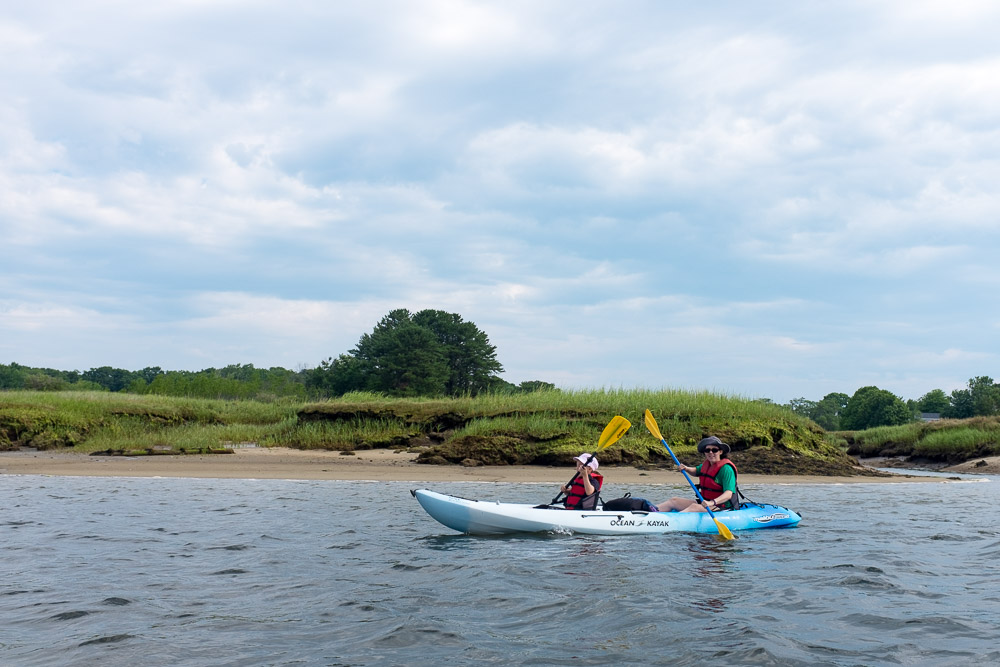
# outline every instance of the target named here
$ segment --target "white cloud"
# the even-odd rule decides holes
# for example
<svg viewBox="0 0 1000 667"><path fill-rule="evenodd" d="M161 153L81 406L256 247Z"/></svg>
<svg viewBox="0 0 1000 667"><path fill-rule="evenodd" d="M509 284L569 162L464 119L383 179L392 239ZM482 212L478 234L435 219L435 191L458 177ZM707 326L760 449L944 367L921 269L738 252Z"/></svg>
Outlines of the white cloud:
<svg viewBox="0 0 1000 667"><path fill-rule="evenodd" d="M991 2L895 2L777 7L767 16L730 2L722 11L648 3L630 7L478 3L442 0L418 5L195 2L165 5L99 5L80 11L43 2L10 8L0 26L0 232L6 252L0 275L2 350L20 363L67 367L307 364L347 349L391 308L439 308L462 314L490 333L513 380L540 379L578 386L711 386L784 400L887 382L909 395L990 371L997 308L998 129L1000 56L991 27L1000 12Z"/></svg>

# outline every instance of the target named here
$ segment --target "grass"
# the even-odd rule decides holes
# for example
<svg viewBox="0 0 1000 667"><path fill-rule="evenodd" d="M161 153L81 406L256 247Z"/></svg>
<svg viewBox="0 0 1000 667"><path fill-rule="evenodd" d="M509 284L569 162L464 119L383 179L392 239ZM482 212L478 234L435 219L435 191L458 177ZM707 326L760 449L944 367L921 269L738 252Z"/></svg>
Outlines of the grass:
<svg viewBox="0 0 1000 667"><path fill-rule="evenodd" d="M964 459L979 456L1000 454L1000 429L986 430L967 427L963 427L944 431L937 431L930 433L914 446L914 456L939 456L944 453Z"/></svg>
<svg viewBox="0 0 1000 667"><path fill-rule="evenodd" d="M0 449L27 446L40 449L69 448L79 452L164 450L192 452L227 447L237 443L346 451L387 447L420 449L420 461L437 463L536 464L564 465L570 456L595 449L599 435L612 416L623 415L633 426L620 440L601 454L601 462L642 466L671 464L668 453L644 427L643 412L651 410L663 435L682 461L697 459L695 444L710 433L731 444L741 471L816 474L853 474L854 462L843 450L864 445L867 451L882 449L889 443L915 445L920 440L906 427L853 434L827 434L811 421L780 406L736 396L704 392L598 389L592 390L483 395L474 397L396 399L370 393L351 393L335 400L316 402L199 399L97 392L0 392ZM980 425L979 431L1000 433L1000 425Z"/></svg>
<svg viewBox="0 0 1000 667"><path fill-rule="evenodd" d="M13 447L14 443L45 449L72 447L77 451L90 452L112 449L143 449L155 446L193 449L225 446L229 442L264 438L279 424L295 417L301 404L181 398L100 392L46 392L12 391L0 393L0 449Z"/></svg>
<svg viewBox="0 0 1000 667"><path fill-rule="evenodd" d="M348 451L359 449L388 448L406 446L410 438L418 436L420 431L397 420L383 419L356 419L351 421L298 423L294 420L290 420L261 440L265 444L271 446L281 446L305 449L322 449Z"/></svg>
<svg viewBox="0 0 1000 667"><path fill-rule="evenodd" d="M916 422L899 426L874 428L860 431L835 434L845 440L848 454L866 457L884 456L917 457L943 462L957 462L976 457L1000 455L1000 416L978 417L962 420L941 420L933 422Z"/></svg>

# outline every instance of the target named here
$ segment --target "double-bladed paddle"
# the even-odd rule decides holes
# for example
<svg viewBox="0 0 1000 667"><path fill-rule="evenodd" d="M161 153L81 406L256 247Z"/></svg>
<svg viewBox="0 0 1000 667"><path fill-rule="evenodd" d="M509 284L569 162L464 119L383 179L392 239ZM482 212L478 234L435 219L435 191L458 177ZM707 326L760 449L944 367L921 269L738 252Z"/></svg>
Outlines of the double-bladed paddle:
<svg viewBox="0 0 1000 667"><path fill-rule="evenodd" d="M728 540L735 539L735 537L729 528L719 521L711 510L704 506L704 500L696 486L683 468L668 444L659 431L658 425L648 408L645 412L645 424L647 428L653 436L660 440L670 454L677 466L681 468L681 471L691 487L694 491L698 500L711 517L717 527L720 536Z"/></svg>
<svg viewBox="0 0 1000 667"><path fill-rule="evenodd" d="M631 423L626 419L619 415L615 415L609 422L600 435L597 447L595 452L599 452L607 448L622 437L631 427ZM563 493L561 491L549 504L554 504L558 502ZM579 474L577 471L566 485L570 485L578 478ZM587 463L594 458L595 454L590 454Z"/></svg>

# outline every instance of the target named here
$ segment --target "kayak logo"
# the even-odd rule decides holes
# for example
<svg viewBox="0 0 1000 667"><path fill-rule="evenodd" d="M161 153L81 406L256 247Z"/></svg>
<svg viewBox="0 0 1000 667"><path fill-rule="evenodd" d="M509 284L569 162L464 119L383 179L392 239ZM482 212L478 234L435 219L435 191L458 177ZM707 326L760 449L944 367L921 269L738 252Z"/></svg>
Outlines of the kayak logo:
<svg viewBox="0 0 1000 667"><path fill-rule="evenodd" d="M771 514L753 518L753 520L760 523L767 523L776 520L789 518L789 515L784 513L775 513Z"/></svg>
<svg viewBox="0 0 1000 667"><path fill-rule="evenodd" d="M619 518L611 521L610 524L612 526L635 526L636 524L634 520L625 520L620 517Z"/></svg>

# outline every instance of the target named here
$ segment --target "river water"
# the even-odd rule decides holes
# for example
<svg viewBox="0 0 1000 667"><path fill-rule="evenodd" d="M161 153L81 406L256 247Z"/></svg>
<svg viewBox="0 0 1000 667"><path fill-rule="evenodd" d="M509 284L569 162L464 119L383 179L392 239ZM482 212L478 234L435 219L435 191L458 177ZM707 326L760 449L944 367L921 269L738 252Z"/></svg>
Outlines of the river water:
<svg viewBox="0 0 1000 667"><path fill-rule="evenodd" d="M939 484L760 486L744 489L751 498L792 507L805 516L798 528L740 533L734 542L696 534L620 537L558 535L491 538L461 536L433 521L408 494L413 483L0 476L0 665L444 665L482 663L537 665L964 665L1000 663L1000 481L982 481ZM555 492L551 485L437 483L426 486L446 493L516 502L543 502ZM679 486L635 486L631 493L659 501L685 489Z"/></svg>

